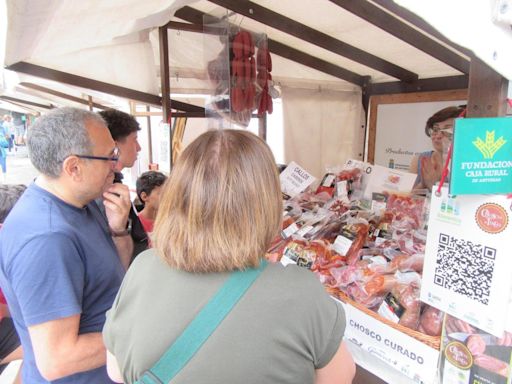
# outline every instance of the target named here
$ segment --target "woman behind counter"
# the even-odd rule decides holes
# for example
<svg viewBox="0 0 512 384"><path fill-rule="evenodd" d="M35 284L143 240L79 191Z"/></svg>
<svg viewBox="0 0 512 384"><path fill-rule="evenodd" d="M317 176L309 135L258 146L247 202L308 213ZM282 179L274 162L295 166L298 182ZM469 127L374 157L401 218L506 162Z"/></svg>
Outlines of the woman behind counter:
<svg viewBox="0 0 512 384"><path fill-rule="evenodd" d="M461 116L465 109L465 106L452 106L443 109L437 112L428 119L425 128L425 134L431 138L433 150L424 152L413 158L410 165L409 171L418 175L413 189L421 189L426 188L431 191L433 185L441 179L446 153L451 142L453 135L454 119Z"/></svg>
<svg viewBox="0 0 512 384"><path fill-rule="evenodd" d="M267 145L254 134L237 130L207 131L189 145L179 158L163 191L153 236L154 249L146 251L136 259L127 273L113 306L109 312L103 336L107 347L109 374L119 382L133 383L157 361L225 281L232 271L252 269L259 266L266 250L280 227L282 212L280 184L273 156ZM345 327L345 316L341 306L329 298L316 278L310 271L294 266L284 267L280 264L269 264L193 357L171 381L176 384L189 383L229 384L234 383L301 383L334 384L351 383L355 370L353 360L342 340Z"/></svg>

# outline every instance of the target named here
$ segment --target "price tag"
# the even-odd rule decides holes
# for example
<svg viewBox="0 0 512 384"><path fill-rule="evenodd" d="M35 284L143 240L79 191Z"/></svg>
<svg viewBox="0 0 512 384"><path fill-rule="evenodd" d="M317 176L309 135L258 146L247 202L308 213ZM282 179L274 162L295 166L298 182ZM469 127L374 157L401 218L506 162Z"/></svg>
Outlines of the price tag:
<svg viewBox="0 0 512 384"><path fill-rule="evenodd" d="M293 197L297 195L304 190L315 181L315 177L313 176L304 169L294 162L291 162L280 175L280 179L282 192L291 197Z"/></svg>
<svg viewBox="0 0 512 384"><path fill-rule="evenodd" d="M343 236L339 235L338 235L333 244L333 247L335 251L341 255L346 255L352 244L353 240L351 240Z"/></svg>
<svg viewBox="0 0 512 384"><path fill-rule="evenodd" d="M299 230L299 228L296 223L293 223L290 225L282 231L283 233L283 237L286 238L287 238Z"/></svg>

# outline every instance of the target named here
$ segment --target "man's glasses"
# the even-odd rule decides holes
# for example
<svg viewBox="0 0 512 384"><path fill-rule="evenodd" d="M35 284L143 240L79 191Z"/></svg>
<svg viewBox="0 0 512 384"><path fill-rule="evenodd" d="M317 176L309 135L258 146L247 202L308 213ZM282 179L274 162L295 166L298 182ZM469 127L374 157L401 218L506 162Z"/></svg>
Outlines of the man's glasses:
<svg viewBox="0 0 512 384"><path fill-rule="evenodd" d="M103 156L83 155L73 155L79 158L95 160L99 160L117 162L119 159L119 155L120 151L118 147L115 147L113 151L113 152L112 156L106 157L108 156Z"/></svg>

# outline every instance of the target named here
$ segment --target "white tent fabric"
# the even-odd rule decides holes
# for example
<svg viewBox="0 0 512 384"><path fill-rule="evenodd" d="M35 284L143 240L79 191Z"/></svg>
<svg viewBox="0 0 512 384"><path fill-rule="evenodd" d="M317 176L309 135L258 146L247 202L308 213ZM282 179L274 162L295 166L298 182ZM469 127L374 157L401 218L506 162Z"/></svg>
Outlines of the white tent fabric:
<svg viewBox="0 0 512 384"><path fill-rule="evenodd" d="M348 158L361 159L364 137L364 114L361 102L361 92L342 92L322 89L308 90L282 87L285 146L285 161L288 162L293 160L319 179L325 172L326 167L344 164Z"/></svg>
<svg viewBox="0 0 512 384"><path fill-rule="evenodd" d="M507 79L512 81L512 0L480 0L476 1L458 0L431 0L427 1L407 0L394 0L400 5L409 9L424 19L446 37L456 43L471 50L483 61Z"/></svg>
<svg viewBox="0 0 512 384"><path fill-rule="evenodd" d="M166 24L177 9L194 2L196 0L155 0L144 2L136 0L113 0L109 1L91 0L81 2L61 0L51 0L42 2L11 0L7 0L8 19L9 23L5 54L5 65L24 61L129 88L158 95L159 83L155 69L154 55L149 40L149 29Z"/></svg>

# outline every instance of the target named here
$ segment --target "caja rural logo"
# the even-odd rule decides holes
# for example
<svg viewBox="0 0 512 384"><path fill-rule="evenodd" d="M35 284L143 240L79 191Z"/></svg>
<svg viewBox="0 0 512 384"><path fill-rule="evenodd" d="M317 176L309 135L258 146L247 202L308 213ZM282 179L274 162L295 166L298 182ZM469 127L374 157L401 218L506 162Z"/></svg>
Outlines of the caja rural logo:
<svg viewBox="0 0 512 384"><path fill-rule="evenodd" d="M500 158L493 160L493 159L498 152L507 142L502 135L496 141L495 136L495 130L486 132L485 142L482 138L477 137L472 143L483 157L483 161L464 161L460 163L461 170L465 172L465 176L471 178L493 178L487 181L498 182L502 180L501 177L509 177L509 170L512 166L512 160ZM480 180L484 181L485 179Z"/></svg>
<svg viewBox="0 0 512 384"><path fill-rule="evenodd" d="M496 153L507 141L502 136L497 140L495 140L495 131L486 131L486 137L484 142L479 136L475 141L472 142L474 146L478 149L485 159L492 159Z"/></svg>

